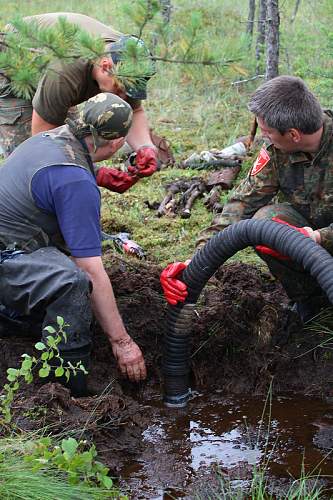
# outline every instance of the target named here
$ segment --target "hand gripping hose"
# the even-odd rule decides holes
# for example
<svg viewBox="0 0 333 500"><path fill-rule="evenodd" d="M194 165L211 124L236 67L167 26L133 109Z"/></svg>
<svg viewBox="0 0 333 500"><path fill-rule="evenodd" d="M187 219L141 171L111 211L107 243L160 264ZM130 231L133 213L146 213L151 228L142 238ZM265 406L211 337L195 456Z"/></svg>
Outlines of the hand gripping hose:
<svg viewBox="0 0 333 500"><path fill-rule="evenodd" d="M190 394L189 382L190 362L190 343L191 327L194 320L194 308L200 294L209 279L225 261L239 251L249 246L266 245L289 257L312 275L326 294L331 303L333 303L333 258L326 250L312 240L289 227L269 220L261 220L249 219L234 224L213 236L201 250L195 254L187 268L183 271L181 279L187 285L188 295L184 303L173 306L169 305L167 315L167 329L164 339L163 351L164 403L170 407L185 407Z"/></svg>

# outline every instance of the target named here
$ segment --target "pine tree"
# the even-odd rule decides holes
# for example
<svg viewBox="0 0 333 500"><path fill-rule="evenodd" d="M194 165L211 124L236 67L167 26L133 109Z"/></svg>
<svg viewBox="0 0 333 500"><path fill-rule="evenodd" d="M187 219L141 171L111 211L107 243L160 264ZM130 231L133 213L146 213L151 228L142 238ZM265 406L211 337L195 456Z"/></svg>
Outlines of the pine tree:
<svg viewBox="0 0 333 500"><path fill-rule="evenodd" d="M236 51L230 58L222 57L217 50L208 46L202 35L202 15L199 10L192 12L187 25L181 31L165 21L163 8L164 4L159 0L137 0L135 9L124 2L123 9L131 18L135 25L138 39L145 38L146 47L134 38L128 41L126 48L122 53L122 59L112 70L114 76L122 82L137 85L155 72L155 61L188 65L209 65L218 68L232 63L240 59ZM71 62L78 58L96 62L105 52L105 43L101 38L95 37L69 22L62 16L54 27L41 28L33 21L26 22L20 16L10 21L10 29L3 34L0 40L0 74L8 78L8 84L14 95L26 99L31 99L35 92L40 77L52 63L59 61ZM174 38L174 43L170 43L170 38Z"/></svg>

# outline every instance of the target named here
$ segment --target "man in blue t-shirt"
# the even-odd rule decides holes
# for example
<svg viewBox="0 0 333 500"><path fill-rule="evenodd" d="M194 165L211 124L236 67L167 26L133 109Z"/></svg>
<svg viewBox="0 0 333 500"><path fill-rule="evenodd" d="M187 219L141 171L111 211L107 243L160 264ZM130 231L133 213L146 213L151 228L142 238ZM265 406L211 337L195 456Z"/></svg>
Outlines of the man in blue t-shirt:
<svg viewBox="0 0 333 500"><path fill-rule="evenodd" d="M61 315L68 325L66 329L67 341L63 340L58 347L65 364L81 362L86 368L89 364L92 311L109 340L121 372L134 382L146 378L146 368L141 350L127 333L117 307L111 283L101 260L100 195L96 182L93 163L108 159L123 143L126 134L131 124L132 114L131 107L119 97L109 93L101 93L84 102L77 119L51 131L39 134L22 143L7 159L0 170L0 247L1 251L0 302L21 315L33 316L36 311L42 311L43 338L50 334L43 328L50 325L57 329L56 317ZM74 396L86 395L86 378L82 370L76 376L71 375L68 385ZM146 174L144 168L126 174L125 183L130 185Z"/></svg>

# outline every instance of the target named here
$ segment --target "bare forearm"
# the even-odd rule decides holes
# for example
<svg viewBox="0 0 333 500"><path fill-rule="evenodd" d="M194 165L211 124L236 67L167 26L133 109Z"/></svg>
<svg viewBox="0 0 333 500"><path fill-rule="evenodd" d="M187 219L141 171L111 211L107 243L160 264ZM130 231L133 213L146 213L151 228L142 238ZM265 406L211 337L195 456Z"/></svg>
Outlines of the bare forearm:
<svg viewBox="0 0 333 500"><path fill-rule="evenodd" d="M90 278L93 286L93 290L91 294L91 302L94 313L99 324L111 342L115 342L123 338L128 338L128 336L118 309L111 284L108 276L101 263L97 268L86 268L85 263L86 259L75 259L78 266L83 268Z"/></svg>
<svg viewBox="0 0 333 500"><path fill-rule="evenodd" d="M113 353L118 363L118 366L122 374L128 376L130 380L135 381L143 380L147 375L144 359L141 350L133 340L127 333L120 315L113 292L112 286L103 265L101 257L89 257L87 258L74 258L76 265L85 271L89 276L93 286L93 290L91 296L91 303L97 320L111 343Z"/></svg>
<svg viewBox="0 0 333 500"><path fill-rule="evenodd" d="M128 134L126 140L131 147L136 151L140 146L145 145L153 145L150 136L149 125L147 117L143 108L141 107L138 109L134 110L132 124Z"/></svg>
<svg viewBox="0 0 333 500"><path fill-rule="evenodd" d="M122 339L126 339L129 337L127 333L118 309L111 284L106 272L103 276L93 280L93 291L91 295L92 308L93 308L96 318L103 330L109 339L111 343L116 342Z"/></svg>

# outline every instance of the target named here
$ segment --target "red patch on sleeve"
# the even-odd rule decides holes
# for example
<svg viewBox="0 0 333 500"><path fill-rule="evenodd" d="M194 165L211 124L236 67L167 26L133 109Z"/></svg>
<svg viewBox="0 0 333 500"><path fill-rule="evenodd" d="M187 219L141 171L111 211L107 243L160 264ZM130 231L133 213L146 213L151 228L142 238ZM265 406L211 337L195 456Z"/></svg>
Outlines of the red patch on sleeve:
<svg viewBox="0 0 333 500"><path fill-rule="evenodd" d="M269 161L270 157L266 150L267 149L262 148L260 151L259 155L256 160L252 168L250 175L253 176L257 175L265 166Z"/></svg>

